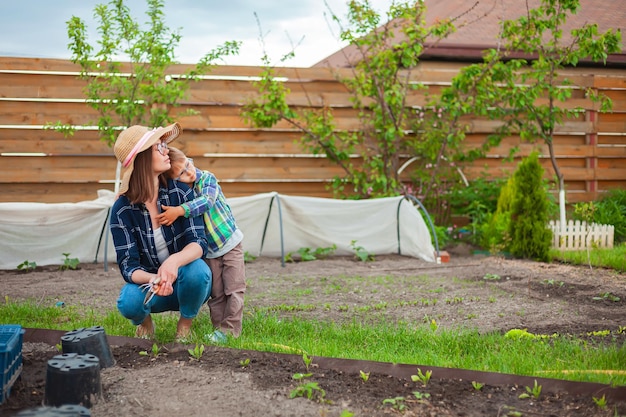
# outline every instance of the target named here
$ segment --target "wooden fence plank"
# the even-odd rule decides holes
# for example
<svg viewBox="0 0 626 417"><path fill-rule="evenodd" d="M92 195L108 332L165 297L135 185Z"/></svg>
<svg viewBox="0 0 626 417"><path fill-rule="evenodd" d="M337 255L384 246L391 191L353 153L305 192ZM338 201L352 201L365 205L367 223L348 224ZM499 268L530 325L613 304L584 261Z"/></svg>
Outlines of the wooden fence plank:
<svg viewBox="0 0 626 417"><path fill-rule="evenodd" d="M62 203L94 200L98 195L98 190L105 190L114 191L114 183L97 183L14 183L10 184L2 184L3 191L0 195L0 203L13 202ZM327 198L332 196L327 189L328 182L247 182L243 183L221 182L221 186L227 198L246 196L274 191L282 194L295 195L302 195L314 197L323 197Z"/></svg>
<svg viewBox="0 0 626 417"><path fill-rule="evenodd" d="M0 156L0 162L4 168L0 172L0 183L18 182L66 182L75 183L97 181L111 181L115 178L116 159L112 156L78 156L39 157L33 156ZM341 169L324 158L260 157L225 157L215 158L195 157L194 161L198 168L211 170L218 178L244 181L249 180L292 180L325 179L344 173ZM19 177L16 178L15 172L19 172Z"/></svg>
<svg viewBox="0 0 626 417"><path fill-rule="evenodd" d="M79 183L43 182L34 182L32 183L1 183L2 191L0 198L0 203L11 202L59 203L73 203L83 201L88 201L96 199L98 195L98 190L102 189L114 191L114 184L105 184L94 182Z"/></svg>
<svg viewBox="0 0 626 417"><path fill-rule="evenodd" d="M230 154L234 153L241 154L304 154L305 152L297 142L302 134L296 131L229 130L221 129L209 129L200 131L185 128L183 134L172 144L193 156L199 156L207 153L216 154L223 153ZM99 138L97 130L78 130L71 137L66 137L61 133L49 130L21 129L0 129L0 153L42 153L54 155L113 155L112 148Z"/></svg>
<svg viewBox="0 0 626 417"><path fill-rule="evenodd" d="M516 156L527 157L534 151L538 151L541 155L549 155L549 150L547 145L522 143L523 144L511 143L505 143L490 149L487 154L489 158L502 159L507 158L512 150L517 149ZM595 156L598 148L592 145L560 145L555 150L555 154L557 158L586 158ZM477 149L481 144L473 144L470 146L464 147L464 149Z"/></svg>
<svg viewBox="0 0 626 417"><path fill-rule="evenodd" d="M31 156L0 156L0 162L3 168L0 172L0 183L24 182L29 183L39 182L44 183L76 183L106 181L115 179L116 159L112 156L89 156L80 155L76 156L41 157Z"/></svg>

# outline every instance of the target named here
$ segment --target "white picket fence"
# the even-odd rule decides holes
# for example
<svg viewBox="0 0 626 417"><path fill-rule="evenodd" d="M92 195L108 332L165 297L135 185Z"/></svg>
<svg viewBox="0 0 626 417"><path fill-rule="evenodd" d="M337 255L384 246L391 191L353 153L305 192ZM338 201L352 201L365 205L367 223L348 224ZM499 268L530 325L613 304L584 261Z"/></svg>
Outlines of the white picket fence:
<svg viewBox="0 0 626 417"><path fill-rule="evenodd" d="M562 230L560 226L560 221L550 221L549 226L553 233L553 247L562 250L582 250L595 247L606 248L612 248L614 241L614 225L601 225L593 223L589 225L585 222L569 220L566 227Z"/></svg>

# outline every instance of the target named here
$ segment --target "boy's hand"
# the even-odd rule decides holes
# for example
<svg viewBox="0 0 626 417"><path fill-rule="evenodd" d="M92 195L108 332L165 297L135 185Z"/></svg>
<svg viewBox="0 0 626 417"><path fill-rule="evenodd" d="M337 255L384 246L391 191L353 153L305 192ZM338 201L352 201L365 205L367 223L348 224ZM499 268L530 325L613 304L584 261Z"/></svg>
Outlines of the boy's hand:
<svg viewBox="0 0 626 417"><path fill-rule="evenodd" d="M177 218L184 215L184 208L181 206L173 207L162 205L161 207L163 211L162 213L156 216L157 221L162 225L166 225L168 226L172 224Z"/></svg>

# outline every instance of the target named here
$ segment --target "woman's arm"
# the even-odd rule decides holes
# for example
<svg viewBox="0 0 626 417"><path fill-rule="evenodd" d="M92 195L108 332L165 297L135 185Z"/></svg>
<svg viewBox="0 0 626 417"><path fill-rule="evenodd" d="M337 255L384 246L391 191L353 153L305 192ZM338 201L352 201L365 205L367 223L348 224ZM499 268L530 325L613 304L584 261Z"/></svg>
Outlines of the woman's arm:
<svg viewBox="0 0 626 417"><path fill-rule="evenodd" d="M128 282L133 282L134 273L141 270L138 247L131 229L133 224L132 211L126 196L120 196L115 202L111 209L111 215L109 225L116 253L117 261L123 279ZM137 274L138 279L142 274Z"/></svg>
<svg viewBox="0 0 626 417"><path fill-rule="evenodd" d="M176 281L179 268L206 255L208 248L208 242L206 236L202 216L189 218L180 217L166 230L173 233L169 257L163 262L158 271L162 283L157 290L157 295L169 295L173 290L172 284ZM170 180L168 183L168 188L167 193L163 195L162 205L179 205L193 198L194 194L193 190L184 184L180 185Z"/></svg>
<svg viewBox="0 0 626 417"><path fill-rule="evenodd" d="M203 253L201 246L195 242L190 242L180 251L171 255L164 261L159 269L158 274L162 279L165 278L168 282L172 283L177 279L178 269L202 257Z"/></svg>

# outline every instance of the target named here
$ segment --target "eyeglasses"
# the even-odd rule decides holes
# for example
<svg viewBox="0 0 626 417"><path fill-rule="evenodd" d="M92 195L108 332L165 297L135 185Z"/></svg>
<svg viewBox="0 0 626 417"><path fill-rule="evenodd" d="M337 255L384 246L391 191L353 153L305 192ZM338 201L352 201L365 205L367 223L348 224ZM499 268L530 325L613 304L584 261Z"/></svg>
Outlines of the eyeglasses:
<svg viewBox="0 0 626 417"><path fill-rule="evenodd" d="M193 163L193 159L191 158L187 158L184 168L180 174L177 178L175 178L176 181L180 181L181 177L186 173L189 171L191 163L192 165Z"/></svg>
<svg viewBox="0 0 626 417"><path fill-rule="evenodd" d="M167 143L165 142L160 142L158 143L157 144L157 150L161 155L165 156L165 152L169 149Z"/></svg>

